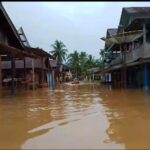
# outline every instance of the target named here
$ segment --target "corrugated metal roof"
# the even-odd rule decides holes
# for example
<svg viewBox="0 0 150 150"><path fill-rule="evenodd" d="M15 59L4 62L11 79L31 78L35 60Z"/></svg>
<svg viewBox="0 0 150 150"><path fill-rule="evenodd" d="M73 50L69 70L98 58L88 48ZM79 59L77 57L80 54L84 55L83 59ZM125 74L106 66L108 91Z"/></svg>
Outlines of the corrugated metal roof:
<svg viewBox="0 0 150 150"><path fill-rule="evenodd" d="M125 7L124 9L129 13L150 13L150 7Z"/></svg>

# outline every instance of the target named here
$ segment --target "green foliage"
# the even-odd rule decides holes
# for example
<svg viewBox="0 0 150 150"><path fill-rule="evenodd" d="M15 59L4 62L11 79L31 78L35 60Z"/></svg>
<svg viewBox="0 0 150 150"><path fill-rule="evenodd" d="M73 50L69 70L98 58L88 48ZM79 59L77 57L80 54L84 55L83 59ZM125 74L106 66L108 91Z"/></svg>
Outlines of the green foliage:
<svg viewBox="0 0 150 150"><path fill-rule="evenodd" d="M51 50L50 53L61 62L63 62L64 59L65 61L66 57L68 51L64 43L61 41L56 40L54 43L54 44L51 45L53 48L52 52Z"/></svg>
<svg viewBox="0 0 150 150"><path fill-rule="evenodd" d="M104 63L103 59L99 60L101 59L96 60L92 55L90 55L83 51L82 52L78 52L76 49L74 52L67 55L68 50L67 49L64 43L61 41L56 40L51 46L53 47L53 50L49 52L62 63L63 63L64 60L66 60L66 56L67 56L67 60L66 65L70 66L74 70L75 76L83 76L87 74L87 70L93 68L98 67L102 69L103 69ZM102 49L100 53L101 58L104 58L105 53L104 52Z"/></svg>
<svg viewBox="0 0 150 150"><path fill-rule="evenodd" d="M95 58L91 55L89 55L85 52L80 52L80 53L76 51L73 52L75 53L70 53L68 56L67 61L67 65L73 68L76 76L84 76L87 72L88 69L96 67L100 67L101 63L100 64L100 60L95 60Z"/></svg>

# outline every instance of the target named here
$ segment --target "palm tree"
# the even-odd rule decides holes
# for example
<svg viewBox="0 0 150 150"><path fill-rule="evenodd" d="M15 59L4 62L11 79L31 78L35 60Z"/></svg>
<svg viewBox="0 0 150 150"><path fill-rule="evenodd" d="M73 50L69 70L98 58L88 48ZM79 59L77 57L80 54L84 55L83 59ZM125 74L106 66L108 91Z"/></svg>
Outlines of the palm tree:
<svg viewBox="0 0 150 150"><path fill-rule="evenodd" d="M57 58L58 61L62 63L63 61L64 59L65 61L66 56L68 51L64 43L61 41L56 40L54 43L55 44L50 45L53 47L53 50L49 52L56 58Z"/></svg>
<svg viewBox="0 0 150 150"><path fill-rule="evenodd" d="M86 66L88 59L86 52L81 52L80 55L80 74L83 75L85 74L87 67Z"/></svg>
<svg viewBox="0 0 150 150"><path fill-rule="evenodd" d="M68 55L68 59L67 63L70 67L74 68L76 76L80 75L79 74L80 64L80 60L79 53L76 51L73 52L75 53L71 53Z"/></svg>
<svg viewBox="0 0 150 150"><path fill-rule="evenodd" d="M95 60L93 56L92 55L88 55L88 57L87 64L86 64L88 69L89 69L95 66Z"/></svg>

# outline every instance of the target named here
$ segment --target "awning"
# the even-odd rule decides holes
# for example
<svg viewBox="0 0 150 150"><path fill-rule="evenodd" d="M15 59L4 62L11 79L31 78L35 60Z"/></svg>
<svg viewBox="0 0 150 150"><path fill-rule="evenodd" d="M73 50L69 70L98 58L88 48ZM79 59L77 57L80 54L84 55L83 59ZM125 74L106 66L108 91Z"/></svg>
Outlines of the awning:
<svg viewBox="0 0 150 150"><path fill-rule="evenodd" d="M124 32L111 37L112 38L104 38L104 37L102 38L100 38L106 42L106 45L111 46L113 44L121 44L131 42L141 37L144 33L142 30L138 30L136 31Z"/></svg>

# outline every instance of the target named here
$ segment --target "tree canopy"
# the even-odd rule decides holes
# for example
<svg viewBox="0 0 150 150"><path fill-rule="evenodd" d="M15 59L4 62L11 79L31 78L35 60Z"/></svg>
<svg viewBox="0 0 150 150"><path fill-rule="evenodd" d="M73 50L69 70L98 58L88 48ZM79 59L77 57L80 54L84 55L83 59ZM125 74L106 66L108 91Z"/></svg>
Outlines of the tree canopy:
<svg viewBox="0 0 150 150"><path fill-rule="evenodd" d="M69 54L67 58L67 65L71 67L72 68L74 68L75 74L77 76L81 76L86 74L88 69L96 67L99 67L100 65L100 61L95 59L92 55L89 55L85 52L80 52L80 53L76 51L73 51L75 52Z"/></svg>
<svg viewBox="0 0 150 150"><path fill-rule="evenodd" d="M54 43L54 44L51 45L53 49L52 51L49 52L58 60L58 61L62 63L66 58L67 53L68 51L65 44L61 41L56 40Z"/></svg>

